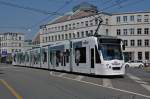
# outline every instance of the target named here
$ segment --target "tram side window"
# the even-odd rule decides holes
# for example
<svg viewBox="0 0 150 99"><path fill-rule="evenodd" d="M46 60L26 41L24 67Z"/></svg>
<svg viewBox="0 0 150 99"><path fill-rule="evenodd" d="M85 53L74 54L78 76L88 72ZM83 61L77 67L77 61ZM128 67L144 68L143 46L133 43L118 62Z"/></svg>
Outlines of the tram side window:
<svg viewBox="0 0 150 99"><path fill-rule="evenodd" d="M43 55L43 62L47 62L47 54L44 50Z"/></svg>
<svg viewBox="0 0 150 99"><path fill-rule="evenodd" d="M80 48L75 48L75 63L86 63L86 47L82 47Z"/></svg>
<svg viewBox="0 0 150 99"><path fill-rule="evenodd" d="M13 59L15 63L16 61L16 55L15 53Z"/></svg>
<svg viewBox="0 0 150 99"><path fill-rule="evenodd" d="M101 63L100 55L99 55L96 45L95 47L95 51L96 63Z"/></svg>
<svg viewBox="0 0 150 99"><path fill-rule="evenodd" d="M56 51L56 66L59 66L59 62L61 61L60 55L60 51Z"/></svg>
<svg viewBox="0 0 150 99"><path fill-rule="evenodd" d="M26 62L29 62L29 54L26 54Z"/></svg>
<svg viewBox="0 0 150 99"><path fill-rule="evenodd" d="M69 54L69 49L66 49L66 62L69 63L69 56L70 52Z"/></svg>

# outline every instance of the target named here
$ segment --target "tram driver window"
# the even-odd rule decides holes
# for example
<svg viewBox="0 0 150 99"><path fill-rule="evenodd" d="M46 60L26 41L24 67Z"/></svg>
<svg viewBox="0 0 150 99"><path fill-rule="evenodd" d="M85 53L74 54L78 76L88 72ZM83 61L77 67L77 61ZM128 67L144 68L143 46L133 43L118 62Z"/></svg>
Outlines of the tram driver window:
<svg viewBox="0 0 150 99"><path fill-rule="evenodd" d="M79 64L80 63L86 63L86 47L82 47L80 48L75 48L75 64L76 62L78 66Z"/></svg>

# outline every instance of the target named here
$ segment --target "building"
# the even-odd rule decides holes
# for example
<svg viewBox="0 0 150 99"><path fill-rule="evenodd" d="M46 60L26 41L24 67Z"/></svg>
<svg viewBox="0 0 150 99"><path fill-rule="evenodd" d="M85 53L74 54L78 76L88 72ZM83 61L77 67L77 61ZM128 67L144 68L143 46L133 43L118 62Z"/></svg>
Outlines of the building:
<svg viewBox="0 0 150 99"><path fill-rule="evenodd" d="M96 7L88 3L84 2L74 7L72 12L68 13L67 13L63 16L61 16L51 21L50 23L40 26L40 45L42 46L50 44L53 42L58 41L76 38L80 38L95 34L94 33L97 28L99 20L98 18L100 17L104 20L103 21L98 32L101 36L102 35L116 36L124 40L124 43L126 47L126 49L124 52L125 57L126 61L131 60L141 60L143 61L150 60L150 12L143 12L115 13L110 13L102 12L98 13L98 11Z"/></svg>
<svg viewBox="0 0 150 99"><path fill-rule="evenodd" d="M6 61L5 62L9 60L9 57L10 59L13 52L19 52L17 51L21 52L23 50L24 42L24 34L22 33L14 33L9 32L5 33L1 33L0 36L0 54L2 61Z"/></svg>
<svg viewBox="0 0 150 99"><path fill-rule="evenodd" d="M32 49L33 46L32 41L33 40L25 40L24 42L24 46L22 51L26 51L27 50Z"/></svg>

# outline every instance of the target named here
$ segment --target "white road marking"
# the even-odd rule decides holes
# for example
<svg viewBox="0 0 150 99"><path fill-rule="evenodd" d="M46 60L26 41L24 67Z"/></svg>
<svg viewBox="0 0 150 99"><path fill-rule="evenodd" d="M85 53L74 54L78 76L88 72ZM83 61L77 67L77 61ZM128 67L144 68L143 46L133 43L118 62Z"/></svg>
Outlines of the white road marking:
<svg viewBox="0 0 150 99"><path fill-rule="evenodd" d="M150 91L150 85L147 84L149 83L142 81L142 79L140 79L140 78L133 75L129 73L126 75L133 80L138 83L147 90Z"/></svg>
<svg viewBox="0 0 150 99"><path fill-rule="evenodd" d="M102 85L97 84L90 82L80 80L80 81L72 78L66 77L61 77L59 78L67 79L80 82L92 85L105 88L112 89L113 90L122 92L136 95L141 96L146 98L150 98L150 96L138 93L137 93L130 91L120 89L111 87L106 87ZM58 77L60 76L54 75L50 75L53 76Z"/></svg>
<svg viewBox="0 0 150 99"><path fill-rule="evenodd" d="M18 68L16 67L0 67L0 68L5 69L14 68Z"/></svg>
<svg viewBox="0 0 150 99"><path fill-rule="evenodd" d="M75 80L81 81L81 80L85 77L80 75L76 77Z"/></svg>
<svg viewBox="0 0 150 99"><path fill-rule="evenodd" d="M113 87L113 86L110 79L107 79L106 78L102 79L103 83L101 84L105 87Z"/></svg>
<svg viewBox="0 0 150 99"><path fill-rule="evenodd" d="M62 77L67 73L62 73L58 75L58 77Z"/></svg>

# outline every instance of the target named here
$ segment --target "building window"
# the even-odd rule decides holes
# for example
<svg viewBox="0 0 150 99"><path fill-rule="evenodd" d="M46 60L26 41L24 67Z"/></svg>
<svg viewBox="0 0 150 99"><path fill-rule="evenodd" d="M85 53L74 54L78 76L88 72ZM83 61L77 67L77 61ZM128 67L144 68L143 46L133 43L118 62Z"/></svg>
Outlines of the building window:
<svg viewBox="0 0 150 99"><path fill-rule="evenodd" d="M127 35L127 29L123 29L124 36L125 35Z"/></svg>
<svg viewBox="0 0 150 99"><path fill-rule="evenodd" d="M48 41L47 38L48 37L45 37L46 43Z"/></svg>
<svg viewBox="0 0 150 99"><path fill-rule="evenodd" d="M71 24L69 24L69 31L71 28Z"/></svg>
<svg viewBox="0 0 150 99"><path fill-rule="evenodd" d="M65 25L65 30L68 30L68 25Z"/></svg>
<svg viewBox="0 0 150 99"><path fill-rule="evenodd" d="M77 38L81 37L80 36L79 32L77 32Z"/></svg>
<svg viewBox="0 0 150 99"><path fill-rule="evenodd" d="M84 37L84 31L81 32L82 37Z"/></svg>
<svg viewBox="0 0 150 99"><path fill-rule="evenodd" d="M108 37L108 33L109 33L107 28L106 30L106 34Z"/></svg>
<svg viewBox="0 0 150 99"><path fill-rule="evenodd" d="M130 34L133 35L134 35L134 28L130 28L129 31L130 29Z"/></svg>
<svg viewBox="0 0 150 99"><path fill-rule="evenodd" d="M89 36L88 31L86 31L86 36Z"/></svg>
<svg viewBox="0 0 150 99"><path fill-rule="evenodd" d="M149 46L149 40L147 39L145 39L145 46Z"/></svg>
<svg viewBox="0 0 150 99"><path fill-rule="evenodd" d="M84 27L84 22L81 22L81 27Z"/></svg>
<svg viewBox="0 0 150 99"><path fill-rule="evenodd" d="M59 34L58 36L58 40L60 40L61 39Z"/></svg>
<svg viewBox="0 0 150 99"><path fill-rule="evenodd" d="M43 40L44 43L44 36L42 40Z"/></svg>
<svg viewBox="0 0 150 99"><path fill-rule="evenodd" d="M68 39L68 35L66 33L65 35L65 39Z"/></svg>
<svg viewBox="0 0 150 99"><path fill-rule="evenodd" d="M108 25L108 19L106 19L106 25Z"/></svg>
<svg viewBox="0 0 150 99"><path fill-rule="evenodd" d="M117 23L120 23L121 20L119 19L121 19L120 16L117 16L116 19Z"/></svg>
<svg viewBox="0 0 150 99"><path fill-rule="evenodd" d="M57 35L55 35L55 42L57 39Z"/></svg>
<svg viewBox="0 0 150 99"><path fill-rule="evenodd" d="M61 30L64 30L64 26L61 26Z"/></svg>
<svg viewBox="0 0 150 99"><path fill-rule="evenodd" d="M124 45L127 46L128 46L128 41L126 40L124 40Z"/></svg>
<svg viewBox="0 0 150 99"><path fill-rule="evenodd" d="M121 35L121 29L117 29L117 35Z"/></svg>
<svg viewBox="0 0 150 99"><path fill-rule="evenodd" d="M138 52L138 60L142 60L142 52Z"/></svg>
<svg viewBox="0 0 150 99"><path fill-rule="evenodd" d="M98 23L98 19L96 17L95 19L95 25L99 24Z"/></svg>
<svg viewBox="0 0 150 99"><path fill-rule="evenodd" d="M75 23L73 23L73 29L75 29Z"/></svg>
<svg viewBox="0 0 150 99"><path fill-rule="evenodd" d="M73 38L75 38L75 33L73 33Z"/></svg>
<svg viewBox="0 0 150 99"><path fill-rule="evenodd" d="M88 26L88 21L85 21L85 26Z"/></svg>
<svg viewBox="0 0 150 99"><path fill-rule="evenodd" d="M137 22L142 22L142 15L137 15Z"/></svg>
<svg viewBox="0 0 150 99"><path fill-rule="evenodd" d="M49 41L51 41L50 35L49 37Z"/></svg>
<svg viewBox="0 0 150 99"><path fill-rule="evenodd" d="M58 30L60 30L60 26L58 26Z"/></svg>
<svg viewBox="0 0 150 99"><path fill-rule="evenodd" d="M149 22L149 15L144 15L144 22Z"/></svg>
<svg viewBox="0 0 150 99"><path fill-rule="evenodd" d="M54 41L54 36L52 36L52 41Z"/></svg>
<svg viewBox="0 0 150 99"><path fill-rule="evenodd" d="M77 28L79 28L79 22L75 25L77 25Z"/></svg>
<svg viewBox="0 0 150 99"><path fill-rule="evenodd" d="M55 31L57 31L57 27L55 27Z"/></svg>
<svg viewBox="0 0 150 99"><path fill-rule="evenodd" d="M64 34L62 34L62 40L64 40Z"/></svg>
<svg viewBox="0 0 150 99"><path fill-rule="evenodd" d="M90 30L90 35L93 35L93 30Z"/></svg>
<svg viewBox="0 0 150 99"><path fill-rule="evenodd" d="M134 46L135 45L135 41L134 40L130 40L131 46Z"/></svg>
<svg viewBox="0 0 150 99"><path fill-rule="evenodd" d="M142 46L142 40L138 40L137 43L138 46Z"/></svg>
<svg viewBox="0 0 150 99"><path fill-rule="evenodd" d="M19 37L19 40L21 40L21 37Z"/></svg>
<svg viewBox="0 0 150 99"><path fill-rule="evenodd" d="M19 43L19 47L21 47L21 43Z"/></svg>
<svg viewBox="0 0 150 99"><path fill-rule="evenodd" d="M127 22L127 16L123 16L123 21L126 22Z"/></svg>
<svg viewBox="0 0 150 99"><path fill-rule="evenodd" d="M69 33L69 39L73 38L71 37L71 33Z"/></svg>
<svg viewBox="0 0 150 99"><path fill-rule="evenodd" d="M144 34L149 34L149 28L144 28Z"/></svg>
<svg viewBox="0 0 150 99"><path fill-rule="evenodd" d="M90 26L93 26L93 20L90 20Z"/></svg>
<svg viewBox="0 0 150 99"><path fill-rule="evenodd" d="M134 15L130 16L130 21L134 21L134 16L132 16Z"/></svg>
<svg viewBox="0 0 150 99"><path fill-rule="evenodd" d="M149 55L150 55L148 51L146 51L145 54L145 60L149 60Z"/></svg>
<svg viewBox="0 0 150 99"><path fill-rule="evenodd" d="M141 31L142 33L142 29L140 28L137 29L137 34L142 34Z"/></svg>

